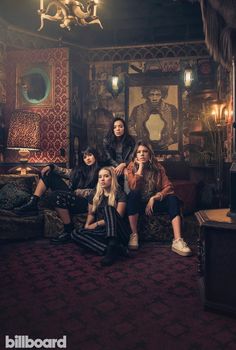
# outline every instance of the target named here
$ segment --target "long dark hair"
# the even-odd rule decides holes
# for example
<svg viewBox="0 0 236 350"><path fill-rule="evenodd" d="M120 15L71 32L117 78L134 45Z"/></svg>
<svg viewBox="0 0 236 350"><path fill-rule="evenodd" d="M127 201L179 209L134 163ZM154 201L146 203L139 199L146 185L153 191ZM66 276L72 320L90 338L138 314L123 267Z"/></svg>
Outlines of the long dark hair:
<svg viewBox="0 0 236 350"><path fill-rule="evenodd" d="M146 183L147 189L148 192L152 192L155 188L156 187L157 177L159 173L158 161L153 151L152 146L148 143L144 141L141 140L136 143L133 153L132 159L134 162L137 155L137 151L140 146L146 147L149 153L149 162L146 164L145 168L144 179ZM136 173L138 169L138 165L134 163L133 173Z"/></svg>
<svg viewBox="0 0 236 350"><path fill-rule="evenodd" d="M87 188L93 188L96 186L98 178L99 164L99 156L97 151L95 148L88 146L86 149L81 152L81 164L73 169L71 175L71 179L72 189L74 190L78 188L82 189ZM89 166L84 163L84 157L89 154L92 154L95 158L95 162L94 164Z"/></svg>
<svg viewBox="0 0 236 350"><path fill-rule="evenodd" d="M115 122L120 121L123 123L124 127L124 133L121 139L121 142L124 143L128 142L131 137L131 136L129 133L129 131L126 123L124 119L120 117L115 117L112 121L112 122L109 128L108 132L106 136L106 138L109 142L111 145L115 145L116 141L117 143L117 138L114 133L114 126Z"/></svg>

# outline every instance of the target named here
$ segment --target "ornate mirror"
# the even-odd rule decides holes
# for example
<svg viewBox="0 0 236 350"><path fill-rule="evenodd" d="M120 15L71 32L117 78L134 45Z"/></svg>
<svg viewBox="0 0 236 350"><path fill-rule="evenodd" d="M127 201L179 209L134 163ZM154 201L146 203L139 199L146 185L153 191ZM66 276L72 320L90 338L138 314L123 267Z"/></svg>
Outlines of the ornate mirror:
<svg viewBox="0 0 236 350"><path fill-rule="evenodd" d="M16 108L35 107L52 107L53 103L53 67L46 64L34 64L29 65L18 65L16 73L17 85Z"/></svg>

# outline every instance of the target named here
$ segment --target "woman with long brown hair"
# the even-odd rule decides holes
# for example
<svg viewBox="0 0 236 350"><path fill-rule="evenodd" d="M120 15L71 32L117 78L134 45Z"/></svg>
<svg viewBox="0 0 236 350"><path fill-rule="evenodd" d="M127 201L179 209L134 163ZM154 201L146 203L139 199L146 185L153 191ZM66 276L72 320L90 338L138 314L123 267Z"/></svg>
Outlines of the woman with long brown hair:
<svg viewBox="0 0 236 350"><path fill-rule="evenodd" d="M178 254L183 256L187 256L191 255L191 251L181 236L181 228L180 203L179 199L175 196L173 186L168 178L162 165L158 162L150 145L145 142L139 141L135 147L133 155L133 161L127 166L128 179L128 183L131 191L128 196L128 215L132 233L131 234L129 244L129 248L134 250L138 248L138 232L137 230L138 218L141 213L144 213L149 216L155 213L164 212L168 212L172 224L174 235L174 239L172 243L172 250Z"/></svg>

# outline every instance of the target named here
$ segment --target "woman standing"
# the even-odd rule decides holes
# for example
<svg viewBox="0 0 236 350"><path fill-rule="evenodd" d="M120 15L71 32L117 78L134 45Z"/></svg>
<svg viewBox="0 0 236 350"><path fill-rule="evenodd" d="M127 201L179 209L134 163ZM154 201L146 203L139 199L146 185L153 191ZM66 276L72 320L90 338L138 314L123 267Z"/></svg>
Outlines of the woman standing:
<svg viewBox="0 0 236 350"><path fill-rule="evenodd" d="M190 249L181 237L181 223L179 199L175 196L172 183L169 180L163 167L158 162L151 148L147 143L141 141L137 143L134 152L133 160L129 165L127 169L129 186L131 190L128 197L128 210L129 220L132 232L130 237L129 248L134 250L138 248L138 237L137 226L139 214L144 213L149 216L155 213L164 212L168 212L172 224L174 235L174 239L172 243L172 250L178 254L184 256L188 256L192 254Z"/></svg>
<svg viewBox="0 0 236 350"><path fill-rule="evenodd" d="M88 216L84 229L77 231L79 232L73 231L72 237L77 243L94 251L101 255L105 254L101 261L101 266L109 266L121 255L127 256L127 247L129 239L129 230L123 219L126 207L126 196L124 192L120 190L114 170L110 167L103 167L99 172L96 190L90 195Z"/></svg>
<svg viewBox="0 0 236 350"><path fill-rule="evenodd" d="M112 122L110 129L103 142L106 157L108 165L113 167L115 172L118 177L118 181L123 188L124 182L124 171L131 159L135 143L134 139L129 134L127 126L125 122L122 118L116 117Z"/></svg>
<svg viewBox="0 0 236 350"><path fill-rule="evenodd" d="M41 174L42 176L38 183L35 191L29 202L22 206L14 209L14 212L19 215L35 215L38 211L38 203L41 196L45 193L47 189L51 189L50 200L57 213L62 220L64 225L64 232L56 238L51 240L54 243L64 243L70 240L70 234L74 228L70 214L81 213L87 212L88 202L86 198L97 183L99 167L97 151L89 146L85 151L82 152L82 164L72 169L61 168L53 164L48 165L42 169ZM64 179L69 179L69 184L65 183Z"/></svg>

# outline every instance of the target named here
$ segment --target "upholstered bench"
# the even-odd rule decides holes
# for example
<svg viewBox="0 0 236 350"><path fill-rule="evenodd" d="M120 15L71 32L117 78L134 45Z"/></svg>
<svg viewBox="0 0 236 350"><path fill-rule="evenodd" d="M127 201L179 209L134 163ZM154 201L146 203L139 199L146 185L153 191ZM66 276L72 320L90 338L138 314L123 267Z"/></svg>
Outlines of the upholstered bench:
<svg viewBox="0 0 236 350"><path fill-rule="evenodd" d="M63 232L63 226L64 228L62 221L58 216L55 210L47 209L43 209L44 215L44 237L48 238L57 237L58 235L59 234ZM79 214L77 215L73 215L72 218L75 228L82 228L86 222L87 214Z"/></svg>
<svg viewBox="0 0 236 350"><path fill-rule="evenodd" d="M59 233L63 232L63 223L57 215L56 211L50 208L47 198L40 201L40 208L39 215L24 217L15 215L13 211L0 209L0 226L1 228L0 239L23 239L41 237L49 238L56 237ZM162 243L170 242L172 240L173 236L172 226L167 214L162 214L149 217L144 215L139 218L139 233L141 241L154 241ZM37 178L33 175L29 176L5 175L0 175L0 192L4 185L12 183L17 183L19 186L18 190L21 191L23 189L28 191L28 197L33 192ZM189 212L193 211L195 194L196 189L194 184L188 181L176 181L174 184L177 195L185 201L185 212ZM86 214L74 215L72 218L76 228L80 228L83 227L86 220ZM14 207L12 202L10 206Z"/></svg>
<svg viewBox="0 0 236 350"><path fill-rule="evenodd" d="M155 241L164 243L169 242L173 239L173 233L171 223L169 219L167 214L162 214L160 215L155 215L148 217L145 215L141 216L138 223L139 227L138 232L139 230L140 241ZM44 237L49 238L56 237L58 234L63 232L63 224L61 220L57 215L56 211L49 209L44 209ZM73 215L72 218L76 229L82 228L85 223L87 215L85 214L81 214L77 215Z"/></svg>
<svg viewBox="0 0 236 350"><path fill-rule="evenodd" d="M15 214L12 210L14 207L22 204L29 199L35 187L38 177L35 175L2 175L1 173L0 178L0 239L23 239L34 238L43 236L43 230L44 226L43 223L44 217L43 212L35 216L30 216L20 217Z"/></svg>
<svg viewBox="0 0 236 350"><path fill-rule="evenodd" d="M1 230L0 235L0 239L8 240L13 240L34 238L43 237L44 221L44 217L43 213L35 216L28 216L22 217L18 216L11 211L7 210L0 210L0 224Z"/></svg>

